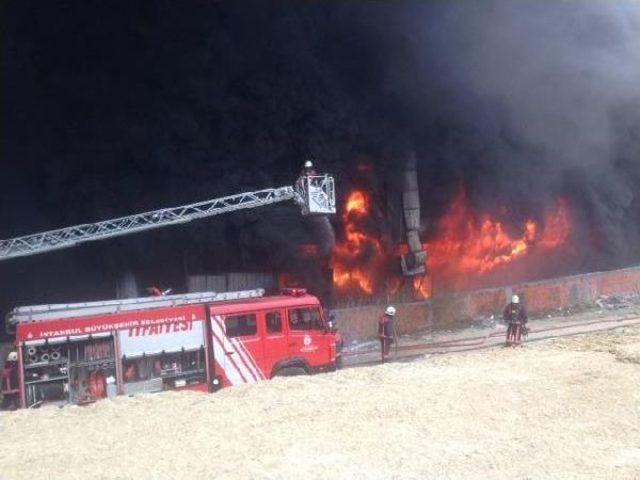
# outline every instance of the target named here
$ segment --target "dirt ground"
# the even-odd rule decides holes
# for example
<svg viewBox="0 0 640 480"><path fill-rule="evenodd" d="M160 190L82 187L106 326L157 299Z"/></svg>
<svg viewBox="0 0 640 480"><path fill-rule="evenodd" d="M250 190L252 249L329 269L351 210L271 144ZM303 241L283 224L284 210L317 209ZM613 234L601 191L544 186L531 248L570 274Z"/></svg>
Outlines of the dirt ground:
<svg viewBox="0 0 640 480"><path fill-rule="evenodd" d="M410 362L350 369L311 377L283 378L253 386L228 389L217 394L171 393L103 401L88 407L49 408L0 414L0 476L3 480L34 479L322 479L640 479L640 328L630 327L614 331L539 342L520 349L503 349L425 358Z"/></svg>

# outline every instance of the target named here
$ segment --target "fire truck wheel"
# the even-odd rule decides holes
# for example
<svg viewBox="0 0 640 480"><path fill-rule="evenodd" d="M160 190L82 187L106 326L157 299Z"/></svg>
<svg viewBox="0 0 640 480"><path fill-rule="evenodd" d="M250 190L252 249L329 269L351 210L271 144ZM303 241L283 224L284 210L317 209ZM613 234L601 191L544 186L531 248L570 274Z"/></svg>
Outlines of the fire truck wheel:
<svg viewBox="0 0 640 480"><path fill-rule="evenodd" d="M302 367L285 367L280 369L276 372L275 376L291 376L306 375L307 371Z"/></svg>

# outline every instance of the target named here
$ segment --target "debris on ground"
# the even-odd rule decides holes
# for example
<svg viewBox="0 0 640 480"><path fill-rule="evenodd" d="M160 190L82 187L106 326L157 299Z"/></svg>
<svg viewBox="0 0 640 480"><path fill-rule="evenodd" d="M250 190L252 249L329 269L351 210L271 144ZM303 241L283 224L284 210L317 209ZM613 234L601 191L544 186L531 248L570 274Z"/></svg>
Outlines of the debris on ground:
<svg viewBox="0 0 640 480"><path fill-rule="evenodd" d="M595 301L595 305L599 308L603 310L617 310L631 307L640 305L640 297L635 295L609 295L611 296L602 295Z"/></svg>

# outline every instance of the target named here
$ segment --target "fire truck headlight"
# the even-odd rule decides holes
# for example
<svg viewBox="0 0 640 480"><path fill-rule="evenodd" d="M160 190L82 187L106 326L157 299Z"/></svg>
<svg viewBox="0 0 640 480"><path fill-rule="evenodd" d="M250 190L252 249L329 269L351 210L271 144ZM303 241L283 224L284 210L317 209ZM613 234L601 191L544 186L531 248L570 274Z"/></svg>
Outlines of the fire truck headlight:
<svg viewBox="0 0 640 480"><path fill-rule="evenodd" d="M220 383L218 378L214 378L212 382L214 386L215 384L216 386L220 384L218 383Z"/></svg>

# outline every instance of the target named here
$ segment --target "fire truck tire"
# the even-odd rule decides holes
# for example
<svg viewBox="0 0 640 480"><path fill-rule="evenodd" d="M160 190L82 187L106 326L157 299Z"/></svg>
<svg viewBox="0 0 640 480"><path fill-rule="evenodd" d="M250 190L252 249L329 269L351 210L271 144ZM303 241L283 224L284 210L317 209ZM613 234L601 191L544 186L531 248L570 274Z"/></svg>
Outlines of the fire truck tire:
<svg viewBox="0 0 640 480"><path fill-rule="evenodd" d="M305 368L301 367L296 367L292 366L290 367L284 367L280 369L276 372L274 376L290 376L307 375L307 372Z"/></svg>

